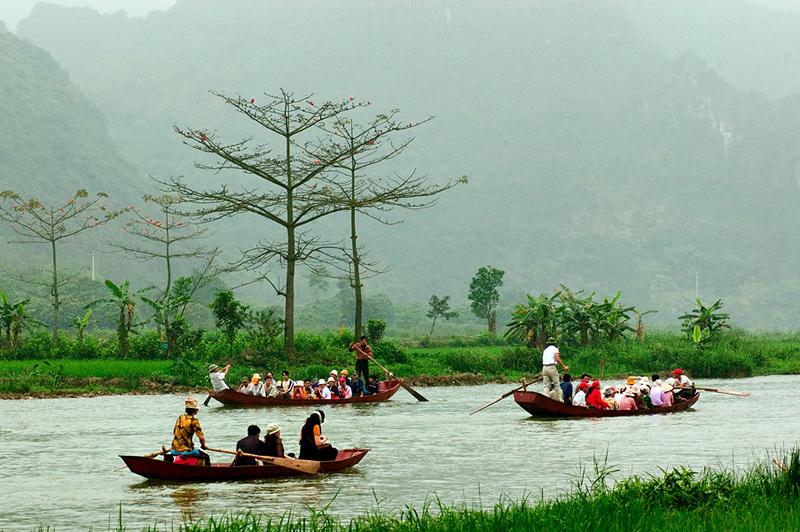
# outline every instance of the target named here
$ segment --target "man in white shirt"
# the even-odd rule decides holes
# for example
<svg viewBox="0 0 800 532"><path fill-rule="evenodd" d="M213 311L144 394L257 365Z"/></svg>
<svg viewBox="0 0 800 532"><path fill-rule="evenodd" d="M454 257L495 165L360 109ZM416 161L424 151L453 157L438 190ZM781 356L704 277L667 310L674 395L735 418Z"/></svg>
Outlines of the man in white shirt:
<svg viewBox="0 0 800 532"><path fill-rule="evenodd" d="M546 347L543 352L542 359L542 375L545 392L551 398L558 401L563 402L563 397L560 386L560 382L557 366L559 364L563 367L564 371L568 371L569 367L563 363L560 357L560 352L553 338L548 338Z"/></svg>
<svg viewBox="0 0 800 532"><path fill-rule="evenodd" d="M224 368L220 368L217 364L211 364L209 367L209 375L213 389L216 393L230 388L225 382L225 378L230 368L230 364L227 364Z"/></svg>
<svg viewBox="0 0 800 532"><path fill-rule="evenodd" d="M318 383L319 387L318 388L318 395L320 399L331 399L331 391L327 388L327 384L324 379L320 379Z"/></svg>

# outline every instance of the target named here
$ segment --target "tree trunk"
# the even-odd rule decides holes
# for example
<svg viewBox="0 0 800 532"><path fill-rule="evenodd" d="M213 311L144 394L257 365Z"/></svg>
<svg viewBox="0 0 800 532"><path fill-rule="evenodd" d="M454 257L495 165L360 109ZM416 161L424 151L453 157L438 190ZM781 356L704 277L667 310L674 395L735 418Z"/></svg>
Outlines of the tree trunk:
<svg viewBox="0 0 800 532"><path fill-rule="evenodd" d="M354 338L358 339L361 335L362 331L363 300L361 279L360 272L360 257L357 245L356 218L356 211L355 207L351 207L350 217L351 227L351 248L353 271L352 286L354 290L355 300L354 331Z"/></svg>
<svg viewBox="0 0 800 532"><path fill-rule="evenodd" d="M488 321L488 328L490 333L495 334L496 334L496 312L494 311L490 311Z"/></svg>
<svg viewBox="0 0 800 532"><path fill-rule="evenodd" d="M286 125L287 130L285 151L286 156L287 193L286 202L287 258L285 293L284 334L284 350L290 361L294 361L295 349L294 308L294 289L296 258L295 229L293 211L293 195L294 185L292 181L291 154L291 139L288 132L289 128L288 117Z"/></svg>
<svg viewBox="0 0 800 532"><path fill-rule="evenodd" d="M53 312L52 340L54 345L58 343L59 337L60 302L59 298L57 266L56 241L51 239L52 267L52 282L51 291Z"/></svg>
<svg viewBox="0 0 800 532"><path fill-rule="evenodd" d="M434 316L432 326L428 335L428 341L431 338L434 331L435 326L436 322L436 316Z"/></svg>
<svg viewBox="0 0 800 532"><path fill-rule="evenodd" d="M171 280L172 276L170 248L169 225L170 224L168 210L165 209L165 231L166 233L165 254L167 277L165 290L162 299L162 318L167 347L166 354L167 358L171 358L174 351L174 340L170 325L171 322L167 303L169 299L169 295L171 288Z"/></svg>

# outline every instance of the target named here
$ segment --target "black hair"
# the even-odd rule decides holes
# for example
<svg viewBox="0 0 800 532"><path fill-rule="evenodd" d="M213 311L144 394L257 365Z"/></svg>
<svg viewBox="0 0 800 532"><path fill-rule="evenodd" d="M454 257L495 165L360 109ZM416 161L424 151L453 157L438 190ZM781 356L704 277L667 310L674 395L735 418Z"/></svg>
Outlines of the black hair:
<svg viewBox="0 0 800 532"><path fill-rule="evenodd" d="M587 378L591 378L591 375L587 373L585 373L581 375L581 379Z"/></svg>
<svg viewBox="0 0 800 532"><path fill-rule="evenodd" d="M571 382L572 378L572 376L568 373L564 373L563 377L562 378L563 382Z"/></svg>
<svg viewBox="0 0 800 532"><path fill-rule="evenodd" d="M248 436L252 436L259 435L261 431L259 427L255 425L249 425L247 429Z"/></svg>
<svg viewBox="0 0 800 532"><path fill-rule="evenodd" d="M657 374L653 374L651 377L651 381L655 383L655 381L659 380L660 378L661 377Z"/></svg>
<svg viewBox="0 0 800 532"><path fill-rule="evenodd" d="M287 370L283 370L282 373L282 375L288 375L286 376L290 375L289 371Z"/></svg>
<svg viewBox="0 0 800 532"><path fill-rule="evenodd" d="M196 408L187 407L185 410L186 414L193 415L197 414L199 410Z"/></svg>
<svg viewBox="0 0 800 532"><path fill-rule="evenodd" d="M363 335L360 338L360 340L366 340L368 339L367 336Z"/></svg>

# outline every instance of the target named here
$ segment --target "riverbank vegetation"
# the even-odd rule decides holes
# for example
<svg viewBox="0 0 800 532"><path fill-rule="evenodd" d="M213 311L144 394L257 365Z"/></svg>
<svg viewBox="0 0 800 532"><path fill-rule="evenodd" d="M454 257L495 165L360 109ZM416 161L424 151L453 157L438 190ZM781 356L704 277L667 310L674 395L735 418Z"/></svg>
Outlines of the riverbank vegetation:
<svg viewBox="0 0 800 532"><path fill-rule="evenodd" d="M616 472L605 464L597 463L591 476L579 472L574 479L571 491L553 499L543 500L536 494L519 501L502 500L490 508L445 505L434 499L419 508L408 507L395 511L378 508L348 520L337 517L324 510L312 511L308 517L285 516L276 518L252 513L214 517L177 527L181 532L274 531L396 531L569 530L591 528L648 531L662 531L667 523L677 523L683 531L778 530L800 530L800 451L795 449L785 455L767 459L742 472L708 469L698 472L685 468L678 468L650 476L635 476L613 483L608 480ZM162 526L152 526L150 532L168 530Z"/></svg>
<svg viewBox="0 0 800 532"><path fill-rule="evenodd" d="M113 348L114 338L87 337L80 348L74 340L63 337L57 349L50 344L50 335L45 331L22 344L17 357L0 359L0 395L9 397L112 393L155 393L208 387L207 364L229 362L233 364L228 380L231 385L256 372L289 370L298 378L326 375L331 368L352 368L353 358L346 348L352 338L348 330L321 334L299 333L297 337L298 358L302 361L291 363L279 350L264 352L249 349L250 333L241 332L235 336L233 357L229 356L228 337L218 332L204 332L186 355L169 360L163 359L157 334L132 335L128 358L120 358ZM800 373L800 334L752 334L734 329L720 335L717 340L698 348L681 333L653 332L642 342L627 338L594 346L562 348L563 356L574 374L586 372L607 379L633 374L648 375L680 366L695 378L719 378ZM539 353L527 347L504 343L495 337L455 337L434 346L421 347L417 344L381 338L374 344L376 358L397 374L419 385L456 384L474 384L517 381L538 371Z"/></svg>

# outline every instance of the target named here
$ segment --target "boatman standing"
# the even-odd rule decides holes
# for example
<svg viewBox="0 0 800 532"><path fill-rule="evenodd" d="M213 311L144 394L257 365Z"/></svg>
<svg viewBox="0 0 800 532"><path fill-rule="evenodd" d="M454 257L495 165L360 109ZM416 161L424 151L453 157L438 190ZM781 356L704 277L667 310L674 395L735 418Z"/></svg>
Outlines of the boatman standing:
<svg viewBox="0 0 800 532"><path fill-rule="evenodd" d="M559 364L563 367L564 371L568 371L570 367L563 363L560 357L560 353L554 338L550 337L547 341L547 345L543 352L542 359L542 377L546 395L555 400L563 402L563 396L560 386L560 382L557 366Z"/></svg>
<svg viewBox="0 0 800 532"><path fill-rule="evenodd" d="M214 392L220 392L229 388L225 381L225 379L230 368L230 364L228 364L223 368L215 364L211 364L209 367L209 375Z"/></svg>

